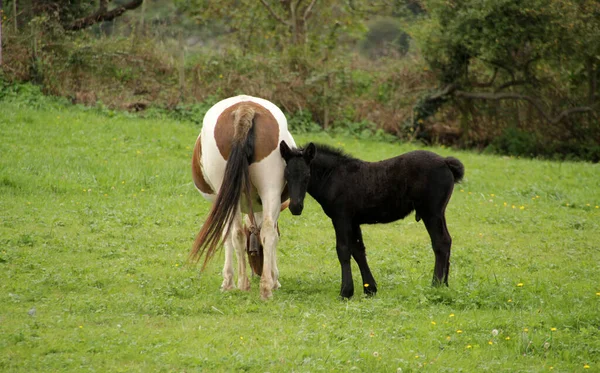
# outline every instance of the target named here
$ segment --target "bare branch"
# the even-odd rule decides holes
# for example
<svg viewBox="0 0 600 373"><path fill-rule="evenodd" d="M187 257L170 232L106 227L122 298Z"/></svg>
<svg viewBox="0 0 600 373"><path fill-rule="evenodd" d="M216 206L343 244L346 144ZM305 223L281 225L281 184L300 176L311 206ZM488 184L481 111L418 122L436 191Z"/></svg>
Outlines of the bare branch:
<svg viewBox="0 0 600 373"><path fill-rule="evenodd" d="M265 0L259 0L268 11L271 15L271 16L281 23L289 27L291 27L290 23L286 21L275 13L275 12Z"/></svg>
<svg viewBox="0 0 600 373"><path fill-rule="evenodd" d="M77 31L91 26L100 22L110 21L120 16L127 11L137 8L142 4L144 0L133 0L108 12L107 7L108 0L101 0L100 5L98 10L89 16L76 20L69 25L65 26L65 29L71 31Z"/></svg>
<svg viewBox="0 0 600 373"><path fill-rule="evenodd" d="M312 14L311 13L313 7L316 2L316 0L312 0L308 7L306 9L304 13L303 19L306 21Z"/></svg>
<svg viewBox="0 0 600 373"><path fill-rule="evenodd" d="M512 86L523 85L529 83L529 81L525 80L513 80L500 85L497 89L496 87L495 92L498 92L503 90L507 88Z"/></svg>
<svg viewBox="0 0 600 373"><path fill-rule="evenodd" d="M516 93L498 93L476 92L470 92L457 90L453 93L455 97L462 97L470 99L477 99L494 100L496 101L509 99L514 100L523 100L528 102L533 105L548 122L552 124L556 124L566 117L572 114L589 112L593 113L596 111L591 107L577 107L569 109L563 111L553 118L547 113L539 102L533 98L533 97Z"/></svg>

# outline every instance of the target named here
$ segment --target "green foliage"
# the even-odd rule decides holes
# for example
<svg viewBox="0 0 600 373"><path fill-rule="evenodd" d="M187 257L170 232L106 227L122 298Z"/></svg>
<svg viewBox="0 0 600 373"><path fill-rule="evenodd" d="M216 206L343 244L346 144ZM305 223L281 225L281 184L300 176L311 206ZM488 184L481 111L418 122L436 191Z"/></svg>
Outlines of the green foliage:
<svg viewBox="0 0 600 373"><path fill-rule="evenodd" d="M291 133L296 134L317 133L322 131L322 127L317 124L313 119L312 114L306 110L302 110L292 114L287 118L288 126Z"/></svg>
<svg viewBox="0 0 600 373"><path fill-rule="evenodd" d="M399 21L396 19L384 18L371 22L364 40L361 41L361 50L372 58L377 58L391 55L402 56L406 54L409 48L410 42L410 38L408 34L401 29Z"/></svg>
<svg viewBox="0 0 600 373"><path fill-rule="evenodd" d="M0 310L0 370L12 372L149 371L367 371L371 372L458 371L595 371L600 363L598 274L600 230L600 195L597 164L540 161L459 152L443 148L429 148L443 155L459 157L466 166L466 179L456 187L446 213L453 243L450 288L430 288L433 258L426 229L411 217L393 224L365 226L363 230L369 261L380 288L377 297L367 298L358 293L351 301L338 300L339 270L332 225L315 201L307 197L302 217L281 212L278 261L282 286L267 303L258 299L259 278L253 278L251 292L219 292L223 254L219 253L204 273L185 265L188 250L210 207L194 189L188 166L199 126L192 122L99 115L92 110L68 107L35 109L13 98L3 101L0 116ZM297 142L318 141L341 147L359 158L376 161L418 148L412 145L313 134L295 137ZM355 287L360 288L359 270L354 265Z"/></svg>

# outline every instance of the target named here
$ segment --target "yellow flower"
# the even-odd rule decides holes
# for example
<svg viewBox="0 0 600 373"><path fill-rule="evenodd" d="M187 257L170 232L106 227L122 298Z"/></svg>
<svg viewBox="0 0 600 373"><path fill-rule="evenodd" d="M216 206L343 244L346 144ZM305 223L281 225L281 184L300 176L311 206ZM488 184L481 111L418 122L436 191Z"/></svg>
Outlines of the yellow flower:
<svg viewBox="0 0 600 373"><path fill-rule="evenodd" d="M596 296L600 296L600 292L596 292Z"/></svg>
<svg viewBox="0 0 600 373"><path fill-rule="evenodd" d="M510 340L510 336L508 336L504 339L509 340Z"/></svg>
<svg viewBox="0 0 600 373"><path fill-rule="evenodd" d="M528 328L524 328L523 330L524 332L528 332L530 330Z"/></svg>
<svg viewBox="0 0 600 373"><path fill-rule="evenodd" d="M435 321L431 321L431 323L432 325L436 325L436 322Z"/></svg>
<svg viewBox="0 0 600 373"><path fill-rule="evenodd" d="M523 287L523 283L519 283L515 286L519 287Z"/></svg>
<svg viewBox="0 0 600 373"><path fill-rule="evenodd" d="M449 316L450 317L454 317L455 316L452 312ZM596 294L599 295L600 295L600 294Z"/></svg>
<svg viewBox="0 0 600 373"><path fill-rule="evenodd" d="M519 208L520 210L524 210L526 208L524 206L520 206Z"/></svg>
<svg viewBox="0 0 600 373"><path fill-rule="evenodd" d="M419 358L419 355L415 355L415 358Z"/></svg>
<svg viewBox="0 0 600 373"><path fill-rule="evenodd" d="M81 329L84 327L81 325L78 327Z"/></svg>
<svg viewBox="0 0 600 373"><path fill-rule="evenodd" d="M365 288L369 287L369 285L370 284L366 283L363 285Z"/></svg>
<svg viewBox="0 0 600 373"><path fill-rule="evenodd" d="M464 331L460 330L457 330L456 333L458 334L460 334Z"/></svg>
<svg viewBox="0 0 600 373"><path fill-rule="evenodd" d="M549 330L553 331L557 331L557 328L554 327Z"/></svg>
<svg viewBox="0 0 600 373"><path fill-rule="evenodd" d="M507 203L505 202L503 204L505 208L507 205Z"/></svg>
<svg viewBox="0 0 600 373"><path fill-rule="evenodd" d="M448 335L446 338L447 341L450 341L451 339L450 335L449 337Z"/></svg>
<svg viewBox="0 0 600 373"><path fill-rule="evenodd" d="M467 345L466 348L469 349L473 347L471 345Z"/></svg>
<svg viewBox="0 0 600 373"><path fill-rule="evenodd" d="M591 367L587 364L586 364L582 367L585 369L589 369Z"/></svg>
<svg viewBox="0 0 600 373"><path fill-rule="evenodd" d="M488 341L488 344L491 345L493 344L493 341Z"/></svg>
<svg viewBox="0 0 600 373"><path fill-rule="evenodd" d="M510 302L508 303L512 302L512 299L508 299L507 302Z"/></svg>

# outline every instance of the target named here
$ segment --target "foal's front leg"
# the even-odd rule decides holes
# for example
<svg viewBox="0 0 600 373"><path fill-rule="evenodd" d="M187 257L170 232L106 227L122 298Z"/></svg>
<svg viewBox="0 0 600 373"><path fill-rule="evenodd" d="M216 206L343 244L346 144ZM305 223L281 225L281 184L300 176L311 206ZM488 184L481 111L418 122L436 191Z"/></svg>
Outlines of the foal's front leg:
<svg viewBox="0 0 600 373"><path fill-rule="evenodd" d="M357 263L358 264L363 282L363 289L365 294L370 296L376 294L377 290L377 285L368 265L366 257L365 247L363 241L360 225L355 225L353 228L353 240L351 241L352 247L352 256Z"/></svg>
<svg viewBox="0 0 600 373"><path fill-rule="evenodd" d="M352 238L352 225L342 220L333 220L334 227L336 234L336 250L341 267L342 277L341 289L340 294L342 298L349 298L353 296L354 292L354 286L352 276L350 258L351 260L351 251L350 242Z"/></svg>

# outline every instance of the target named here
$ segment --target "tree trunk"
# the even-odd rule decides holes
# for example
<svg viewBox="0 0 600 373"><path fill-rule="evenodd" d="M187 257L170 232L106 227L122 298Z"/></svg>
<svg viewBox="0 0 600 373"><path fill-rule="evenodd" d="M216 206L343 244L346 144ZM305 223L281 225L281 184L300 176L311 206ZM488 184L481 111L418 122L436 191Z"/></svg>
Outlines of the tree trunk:
<svg viewBox="0 0 600 373"><path fill-rule="evenodd" d="M588 78L588 105L593 106L596 100L596 96L598 87L597 83L598 69L595 65L593 58L589 58L586 62L586 67Z"/></svg>
<svg viewBox="0 0 600 373"><path fill-rule="evenodd" d="M3 7L3 0L0 0L0 66L4 65L3 64L2 51L2 24L4 16Z"/></svg>
<svg viewBox="0 0 600 373"><path fill-rule="evenodd" d="M13 0L12 12L14 27L14 31L16 35L18 33L17 14L17 0Z"/></svg>

